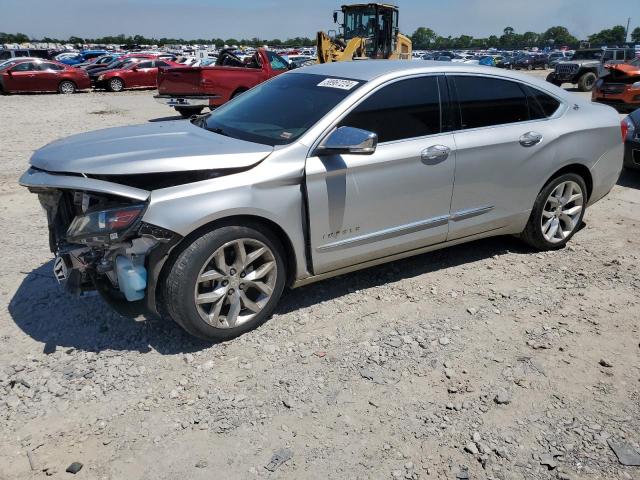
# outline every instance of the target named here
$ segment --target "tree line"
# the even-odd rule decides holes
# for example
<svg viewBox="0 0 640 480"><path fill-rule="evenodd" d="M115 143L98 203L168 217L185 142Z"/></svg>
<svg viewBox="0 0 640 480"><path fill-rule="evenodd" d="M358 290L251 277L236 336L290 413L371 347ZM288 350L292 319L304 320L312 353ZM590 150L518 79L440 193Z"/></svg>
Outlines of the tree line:
<svg viewBox="0 0 640 480"><path fill-rule="evenodd" d="M577 47L582 43L563 26L552 26L542 33L528 31L521 34L515 32L513 27L507 26L503 31L502 36L492 35L486 38L475 38L469 35L452 36L444 37L439 35L429 27L420 27L410 36L414 49L468 49L493 47L507 49L514 49L528 47ZM618 25L588 36L588 41L592 46L620 45L625 43L625 27ZM640 27L636 27L631 33L631 41L640 43Z"/></svg>
<svg viewBox="0 0 640 480"><path fill-rule="evenodd" d="M140 35L127 36L123 34L93 38L85 38L74 36L64 39L47 37L39 38L34 38L22 33L10 33L0 32L0 44L39 42L79 45L86 44L92 44L141 45L170 45L174 44L187 45L214 45L219 48L228 45L241 45L258 47L263 45L278 46L286 46L290 45L301 46L315 46L315 39L304 37L296 37L284 39L262 39L255 37L249 39L241 38L230 38L226 39L218 38L211 38L207 39L201 38L196 39L168 38L164 37L160 38L148 37Z"/></svg>
<svg viewBox="0 0 640 480"><path fill-rule="evenodd" d="M505 27L501 36L493 35L486 38L475 38L469 35L451 36L444 37L427 27L418 27L410 37L415 49L470 49L496 47L496 48L513 49L528 47L559 47L563 46L578 47L581 42L563 26L552 26L542 33L528 31L521 34L514 31L513 27ZM288 38L284 40L279 39L243 38L238 39L234 38L223 39L219 38L204 39L162 38L147 37L140 35L127 36L123 34L93 38L82 38L74 35L66 39L46 37L35 39L23 33L10 33L0 32L0 44L38 42L70 44L76 45L89 44L143 45L164 45L179 44L188 45L201 44L214 45L219 48L228 45L260 46L264 45L275 46L313 46L316 42L315 38L301 37ZM625 43L625 27L618 25L588 36L588 41L593 45L619 45ZM631 33L631 40L640 44L640 27L636 27Z"/></svg>

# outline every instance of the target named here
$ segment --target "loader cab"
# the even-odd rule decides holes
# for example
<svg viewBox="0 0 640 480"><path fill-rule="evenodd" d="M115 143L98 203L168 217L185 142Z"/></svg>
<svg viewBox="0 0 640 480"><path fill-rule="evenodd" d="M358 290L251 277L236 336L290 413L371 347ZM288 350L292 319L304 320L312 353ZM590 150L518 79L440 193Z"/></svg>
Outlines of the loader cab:
<svg viewBox="0 0 640 480"><path fill-rule="evenodd" d="M343 5L341 9L343 16L342 29L344 41L347 42L353 38L366 38L366 58L388 58L396 48L395 44L398 32L398 8L392 5L372 3L366 4ZM338 20L338 12L334 12L334 23Z"/></svg>

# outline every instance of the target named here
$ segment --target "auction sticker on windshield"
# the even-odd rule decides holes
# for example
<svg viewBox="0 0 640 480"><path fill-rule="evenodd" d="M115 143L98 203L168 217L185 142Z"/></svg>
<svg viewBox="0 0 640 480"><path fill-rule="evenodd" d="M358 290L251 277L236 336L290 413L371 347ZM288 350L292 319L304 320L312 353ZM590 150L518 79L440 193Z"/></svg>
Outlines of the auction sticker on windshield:
<svg viewBox="0 0 640 480"><path fill-rule="evenodd" d="M331 78L327 78L316 85L322 87L335 88L345 90L350 90L360 82L356 81L350 80Z"/></svg>

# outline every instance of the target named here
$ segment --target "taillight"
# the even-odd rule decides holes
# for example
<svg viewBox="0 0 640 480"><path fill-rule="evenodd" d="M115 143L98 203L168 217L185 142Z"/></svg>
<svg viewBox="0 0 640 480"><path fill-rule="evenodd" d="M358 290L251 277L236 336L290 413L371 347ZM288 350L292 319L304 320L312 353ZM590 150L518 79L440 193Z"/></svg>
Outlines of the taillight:
<svg viewBox="0 0 640 480"><path fill-rule="evenodd" d="M635 125L629 117L625 117L621 122L621 130L622 138L623 142L628 138L629 134L633 135L635 129Z"/></svg>

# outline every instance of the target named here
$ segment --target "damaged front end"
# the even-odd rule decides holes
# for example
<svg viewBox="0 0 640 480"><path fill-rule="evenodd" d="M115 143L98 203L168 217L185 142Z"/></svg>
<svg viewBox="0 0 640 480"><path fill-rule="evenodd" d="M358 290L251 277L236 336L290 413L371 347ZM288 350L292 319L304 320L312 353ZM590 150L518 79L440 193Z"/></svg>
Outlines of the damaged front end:
<svg viewBox="0 0 640 480"><path fill-rule="evenodd" d="M97 290L108 302L122 313L133 313L132 306L137 306L136 313L149 312L156 313L155 288L160 269L170 250L182 238L175 233L143 222L142 218L147 207L147 199L139 192L108 193L107 182L80 177L68 177L30 170L33 178L40 176L39 181L26 179L29 172L20 180L32 193L36 193L47 215L50 248L56 257L54 264L54 276L70 293L78 295ZM68 183L87 183L87 188L61 188L65 178L74 179ZM42 175L54 177L52 182L42 182Z"/></svg>

